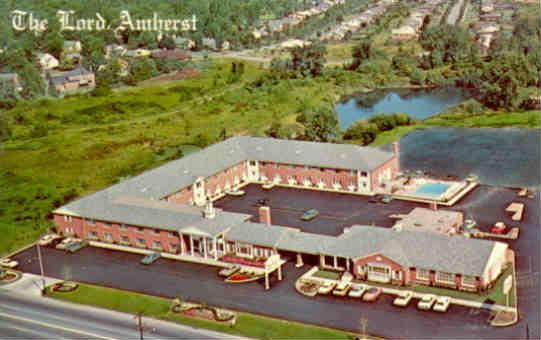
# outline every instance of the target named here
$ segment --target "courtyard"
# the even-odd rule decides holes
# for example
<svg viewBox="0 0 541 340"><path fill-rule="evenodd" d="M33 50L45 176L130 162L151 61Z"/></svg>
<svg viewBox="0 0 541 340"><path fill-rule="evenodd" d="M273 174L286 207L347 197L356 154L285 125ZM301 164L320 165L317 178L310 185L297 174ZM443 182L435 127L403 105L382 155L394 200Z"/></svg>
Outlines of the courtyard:
<svg viewBox="0 0 541 340"><path fill-rule="evenodd" d="M295 268L293 258L284 266L284 281L278 281L275 275L271 277L272 290L265 291L262 282L234 285L228 284L218 277L216 268L202 265L164 259L160 259L150 266L144 266L139 263L141 256L132 254L89 247L75 254L69 254L50 248L43 248L43 255L46 275L151 294L171 298L179 295L189 300L206 302L211 305L314 324L354 331L358 329L359 317L366 317L369 321L368 332L388 338L402 337L417 338L525 338L527 323L532 337L539 336L539 295L539 273L535 268L539 267L539 227L538 192L535 199L517 198L516 190L482 186L477 188L451 209L463 211L466 218L475 218L484 231L497 220L513 225L504 209L510 201L523 201L526 205L526 213L524 221L520 223L521 235L519 239L510 243L517 255L518 301L520 320L516 325L505 328L490 327L487 323L489 311L452 306L445 315L417 310L414 303L404 310L392 306L393 296L385 295L375 304L363 303L357 300L320 296L313 299L306 298L295 291L294 281L306 271L307 267ZM415 207L425 205L395 200L387 204L370 202L370 197L284 188L275 188L269 191L264 190L258 185L251 185L244 188L246 195L242 197L227 197L217 202L217 206L225 210L256 214L258 207L253 205L259 198L268 198L273 224L297 227L305 231L330 235L340 234L343 228L356 223L390 227L394 221L387 215L408 212ZM20 269L26 272L39 273L36 249L32 248L12 256L21 263ZM300 221L303 211L314 208L321 214L313 220L308 222Z"/></svg>

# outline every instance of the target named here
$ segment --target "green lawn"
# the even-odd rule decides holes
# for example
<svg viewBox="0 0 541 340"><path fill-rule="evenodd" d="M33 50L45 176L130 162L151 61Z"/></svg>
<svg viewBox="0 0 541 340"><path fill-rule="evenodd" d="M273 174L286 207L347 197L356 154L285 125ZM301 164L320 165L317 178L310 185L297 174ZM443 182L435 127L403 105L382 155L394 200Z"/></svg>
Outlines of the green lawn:
<svg viewBox="0 0 541 340"><path fill-rule="evenodd" d="M333 271L319 270L313 274L313 276L326 279L339 280L340 280L341 274L340 272Z"/></svg>
<svg viewBox="0 0 541 340"><path fill-rule="evenodd" d="M163 298L131 292L91 285L81 284L76 291L69 293L61 293L48 290L47 295L53 298L88 305L100 307L133 314L141 312L145 316L171 321L194 327L207 329L232 334L261 339L353 339L355 334L322 327L281 320L247 313L238 313L236 325L232 327L209 321L181 316L169 311L171 300Z"/></svg>

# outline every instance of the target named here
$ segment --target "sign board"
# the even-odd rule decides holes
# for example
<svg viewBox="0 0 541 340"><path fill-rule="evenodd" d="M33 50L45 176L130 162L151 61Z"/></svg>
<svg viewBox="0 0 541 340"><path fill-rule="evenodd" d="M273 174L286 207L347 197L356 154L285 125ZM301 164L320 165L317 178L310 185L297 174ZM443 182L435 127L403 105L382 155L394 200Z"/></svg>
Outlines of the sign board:
<svg viewBox="0 0 541 340"><path fill-rule="evenodd" d="M503 285L503 292L506 296L508 294L512 287L512 275L510 275L504 280Z"/></svg>

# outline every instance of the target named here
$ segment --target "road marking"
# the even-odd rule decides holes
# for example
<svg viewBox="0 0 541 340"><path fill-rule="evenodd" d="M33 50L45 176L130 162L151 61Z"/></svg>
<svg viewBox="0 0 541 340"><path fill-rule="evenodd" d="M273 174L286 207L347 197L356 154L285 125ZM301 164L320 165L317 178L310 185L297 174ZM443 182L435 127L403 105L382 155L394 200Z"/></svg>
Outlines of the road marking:
<svg viewBox="0 0 541 340"><path fill-rule="evenodd" d="M74 333L79 334L84 336L93 337L106 340L116 340L118 339L103 336L96 334L84 331L56 325L51 324L26 318L18 316L11 315L6 313L1 313L0 311L0 316L17 320L21 321L36 324L48 328L57 329L62 331Z"/></svg>

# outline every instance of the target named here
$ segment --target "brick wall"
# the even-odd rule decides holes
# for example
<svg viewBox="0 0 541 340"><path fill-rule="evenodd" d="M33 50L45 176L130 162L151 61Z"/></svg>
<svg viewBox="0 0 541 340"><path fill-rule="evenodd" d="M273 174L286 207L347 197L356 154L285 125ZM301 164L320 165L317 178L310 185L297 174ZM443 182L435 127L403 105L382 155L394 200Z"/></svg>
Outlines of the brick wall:
<svg viewBox="0 0 541 340"><path fill-rule="evenodd" d="M317 187L321 180L327 189L332 189L334 183L339 183L343 190L347 190L348 186L352 185L357 189L357 174L356 169L352 171L348 170L320 168L290 165L272 163L268 162L260 162L260 175L266 177L268 181L273 181L277 175L280 176L282 184L289 184L288 179L295 179L298 186L303 186L306 179L310 181L312 187Z"/></svg>
<svg viewBox="0 0 541 340"><path fill-rule="evenodd" d="M395 178L399 170L399 158L395 156L371 172L371 185L372 191L376 191L379 187L380 188L378 179L380 175L382 175L385 171L390 170L391 178Z"/></svg>
<svg viewBox="0 0 541 340"><path fill-rule="evenodd" d="M80 218L72 218L71 222L65 221L63 215L55 215L54 219L58 232L64 235L71 234L70 230L73 229L76 237L87 239L91 239L91 232L95 233L95 241L112 242L119 244L134 246L140 246L138 239L144 240L144 247L151 249L155 247L154 241L160 241L162 250L172 252L180 252L181 247L180 243L181 241L177 233L168 231L149 228L139 228L134 226L122 225L115 223L108 223L101 221L94 221L93 223L89 220L84 220ZM128 245L123 242L123 236L128 237ZM110 241L105 234L111 234L112 239Z"/></svg>
<svg viewBox="0 0 541 340"><path fill-rule="evenodd" d="M208 177L205 180L205 186L206 194L211 196L215 195L219 192L224 192L228 183L231 189L237 182L238 185L246 175L246 164L243 162L219 173Z"/></svg>

